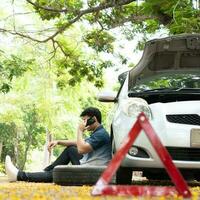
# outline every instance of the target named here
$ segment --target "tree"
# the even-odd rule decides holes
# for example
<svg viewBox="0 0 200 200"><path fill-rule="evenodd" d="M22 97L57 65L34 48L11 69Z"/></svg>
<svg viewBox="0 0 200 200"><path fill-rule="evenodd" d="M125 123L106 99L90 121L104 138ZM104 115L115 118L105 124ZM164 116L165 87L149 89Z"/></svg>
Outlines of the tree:
<svg viewBox="0 0 200 200"><path fill-rule="evenodd" d="M62 87L65 84L62 80L62 74L69 73L71 77L68 82L72 86L81 81L83 77L95 83L97 87L102 87L102 75L105 68L113 66L109 60L103 60L99 59L99 52L105 52L115 54L114 43L118 36L113 34L113 30L117 28L119 32L124 34L128 40L136 39L138 34L143 34L138 41L138 48L142 50L144 42L147 40L149 34L154 33L159 30L164 29L168 30L169 34L188 33L198 33L200 30L200 19L199 0L194 1L190 0L147 0L143 1L135 0L74 0L70 1L58 0L26 0L26 9L28 6L28 12L24 13L15 13L5 18L9 23L5 24L4 27L0 28L0 32L14 35L35 43L43 44L47 43L52 46L50 58L55 58L57 53L63 53L63 58L58 62L60 66L58 70L59 78L58 85ZM33 18L37 25L27 26L26 24L20 23L16 23L18 16L32 14ZM65 38L67 34L73 32L77 42L81 44L81 49L78 54L73 51L77 51L77 45L72 47ZM89 54L93 56L85 58L85 43L95 51ZM35 11L42 21L40 26L37 26L39 21L35 19ZM122 64L127 62L127 59L120 55L118 56L122 58ZM78 27L80 28L80 34L74 34ZM13 1L13 8L18 0ZM70 37L74 39L72 35Z"/></svg>
<svg viewBox="0 0 200 200"><path fill-rule="evenodd" d="M36 43L30 40L22 40L18 37L11 36L3 33L1 38L0 55L0 78L1 76L0 86L3 92L0 95L0 113L1 125L0 138L6 139L2 144L2 161L4 161L6 154L10 154L12 158L17 164L20 169L23 169L26 160L31 161L30 154L33 150L41 147L44 143L46 128L52 133L54 138L64 139L75 137L76 130L80 112L87 106L97 106L101 108L105 117L109 107L105 106L96 101L95 96L97 89L92 82L98 86L102 86L103 80L103 69L112 65L109 61L102 61L94 51L85 52L85 44L82 40L81 36L82 27L78 32L76 27L72 27L68 29L67 33L57 36L61 48L55 49L51 47L50 43ZM17 30L22 21L16 19L15 24ZM5 27L13 25L6 20ZM7 87L1 87L5 84ZM40 22L36 25L40 26ZM24 34L26 30L24 27Z"/></svg>
<svg viewBox="0 0 200 200"><path fill-rule="evenodd" d="M97 51L111 51L106 46L113 42L113 37L110 36L108 30L118 27L124 28L127 22L133 27L132 32L137 33L138 31L147 32L154 32L164 26L169 29L170 33L174 34L186 32L199 32L199 10L194 8L193 0L147 0L140 4L135 0L86 0L88 1L80 0L73 1L53 0L26 0L27 4L32 6L32 7L38 14L43 21L55 20L54 27L55 30L52 34L45 37L45 32L51 30L42 30L43 34L38 32L39 37L32 37L32 36L19 31L16 29L14 30L0 29L3 32L7 32L21 36L34 41L43 43L51 41L53 45L62 48L62 46L57 39L57 36L70 29L71 26L76 23L85 21L91 25L92 25L93 30L87 34L86 40L90 46L92 41L87 39L88 38L93 38L96 45L105 48L96 48ZM199 3L199 0L195 1Z"/></svg>
<svg viewBox="0 0 200 200"><path fill-rule="evenodd" d="M23 130L22 131L23 134L18 135L18 142L20 142L18 146L19 148L20 155L18 157L18 167L21 169L23 169L27 160L27 158L29 151L35 148L40 148L44 142L44 135L45 129L40 122L37 111L35 105L27 105L23 107L22 106L23 114L23 120L25 129Z"/></svg>
<svg viewBox="0 0 200 200"><path fill-rule="evenodd" d="M46 64L44 51L42 55L39 51L40 56L32 51L29 52L26 46L23 46L23 52L18 48L18 55L23 55L26 59L30 58L30 54L35 59L34 62L26 63L27 70L20 76L16 77L14 76L12 80L12 89L7 93L0 93L0 119L2 124L0 134L0 141L3 141L2 157L1 157L4 162L6 154L10 155L20 169L24 168L24 165L27 160L32 162L31 153L34 149L40 150L44 143L46 128L53 134L53 139L58 139L75 138L77 125L80 113L86 106L97 106L103 111L104 119L105 121L109 105L102 105L94 99L97 92L96 86L84 79L79 83L72 87L71 85L65 84L65 88L58 87L58 80L55 72L57 69ZM70 75L66 73L67 74L62 74L63 81L66 81ZM59 154L61 149L57 149L54 153ZM58 63L60 61L58 56L57 61ZM44 62L44 66L39 65ZM38 59L43 61L39 62Z"/></svg>
<svg viewBox="0 0 200 200"><path fill-rule="evenodd" d="M1 162L4 162L5 158L6 155L8 154L14 157L15 159L15 145L12 144L16 144L15 140L17 133L17 128L15 123L14 122L8 123L3 123L5 122L1 123L0 124L0 158Z"/></svg>

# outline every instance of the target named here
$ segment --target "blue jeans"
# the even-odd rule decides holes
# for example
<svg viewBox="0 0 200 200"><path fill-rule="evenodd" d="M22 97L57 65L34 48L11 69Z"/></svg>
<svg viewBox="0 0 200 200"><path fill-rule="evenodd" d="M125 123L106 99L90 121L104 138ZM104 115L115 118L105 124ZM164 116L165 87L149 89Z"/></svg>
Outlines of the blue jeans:
<svg viewBox="0 0 200 200"><path fill-rule="evenodd" d="M58 165L67 165L70 161L72 164L73 165L80 165L80 161L79 161L83 156L80 154L79 154L76 146L70 146L66 148L65 148L63 152L60 155L52 164L45 168L43 172L29 172L19 171L17 175L17 179L18 181L37 182L52 182L53 180L53 168Z"/></svg>

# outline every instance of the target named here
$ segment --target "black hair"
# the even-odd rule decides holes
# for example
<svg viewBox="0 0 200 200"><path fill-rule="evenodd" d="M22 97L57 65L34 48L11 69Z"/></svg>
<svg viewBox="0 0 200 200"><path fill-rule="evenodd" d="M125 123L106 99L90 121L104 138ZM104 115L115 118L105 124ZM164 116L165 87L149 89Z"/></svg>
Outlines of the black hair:
<svg viewBox="0 0 200 200"><path fill-rule="evenodd" d="M88 116L92 117L95 116L96 117L98 122L101 123L102 119L101 113L99 109L94 107L89 107L87 108L82 112L80 116L82 117L87 115Z"/></svg>

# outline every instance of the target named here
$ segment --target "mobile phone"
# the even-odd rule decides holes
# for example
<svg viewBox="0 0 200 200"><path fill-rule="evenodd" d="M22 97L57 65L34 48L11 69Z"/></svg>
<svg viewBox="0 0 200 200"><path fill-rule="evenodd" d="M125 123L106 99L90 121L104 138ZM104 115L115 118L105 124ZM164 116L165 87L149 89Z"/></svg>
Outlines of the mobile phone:
<svg viewBox="0 0 200 200"><path fill-rule="evenodd" d="M87 119L86 127L93 124L94 122L95 124L95 119L93 117L89 117L91 118Z"/></svg>

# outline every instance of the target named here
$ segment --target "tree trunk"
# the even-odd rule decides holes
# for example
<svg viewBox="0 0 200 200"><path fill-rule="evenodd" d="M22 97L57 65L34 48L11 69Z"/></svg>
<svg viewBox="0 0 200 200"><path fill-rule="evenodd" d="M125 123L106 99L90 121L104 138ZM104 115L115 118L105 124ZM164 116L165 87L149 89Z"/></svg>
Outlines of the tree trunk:
<svg viewBox="0 0 200 200"><path fill-rule="evenodd" d="M24 160L23 167L22 165L23 169L24 169L26 161L27 161L27 156L29 148L28 146L25 151Z"/></svg>
<svg viewBox="0 0 200 200"><path fill-rule="evenodd" d="M23 155L21 160L20 163L18 163L19 168L22 170L24 169L28 154L29 149L30 149L31 140L30 137L25 145L25 149L23 153L22 152Z"/></svg>
<svg viewBox="0 0 200 200"><path fill-rule="evenodd" d="M0 142L0 159L1 161L2 150L3 146L3 142Z"/></svg>
<svg viewBox="0 0 200 200"><path fill-rule="evenodd" d="M14 159L16 164L18 160L18 151L19 153L18 149L19 147L18 146L19 144L18 133L17 131L17 135L15 139L14 140Z"/></svg>
<svg viewBox="0 0 200 200"><path fill-rule="evenodd" d="M44 155L43 164L43 168L44 168L50 164L51 160L52 150L50 153L48 150L48 145L52 140L52 134L48 131L50 130L46 129L46 141L44 147Z"/></svg>

